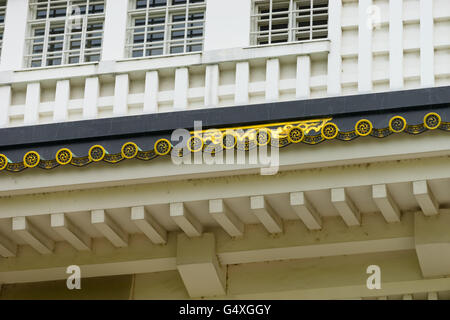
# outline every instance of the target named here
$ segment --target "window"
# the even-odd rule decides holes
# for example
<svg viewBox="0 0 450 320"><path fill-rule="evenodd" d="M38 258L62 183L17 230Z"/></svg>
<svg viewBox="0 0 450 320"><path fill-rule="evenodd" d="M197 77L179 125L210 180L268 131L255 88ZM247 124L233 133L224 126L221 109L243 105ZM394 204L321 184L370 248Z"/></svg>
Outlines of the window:
<svg viewBox="0 0 450 320"><path fill-rule="evenodd" d="M133 6L129 12L130 16L130 25L128 29L128 35L127 52L129 57L155 56L160 55L202 51L204 35L205 7L206 7L205 0L133 0Z"/></svg>
<svg viewBox="0 0 450 320"><path fill-rule="evenodd" d="M0 0L0 55L1 53L2 45L3 41L3 37L5 22L6 7L7 1L5 0Z"/></svg>
<svg viewBox="0 0 450 320"><path fill-rule="evenodd" d="M100 59L103 34L104 20L104 0L30 0L30 7L32 16L29 22L29 36L27 40L28 51L29 53L26 57L26 63L28 67L54 66L57 65L82 63L99 61Z"/></svg>
<svg viewBox="0 0 450 320"><path fill-rule="evenodd" d="M292 42L327 38L328 16L328 0L253 0L252 29L252 45L259 45Z"/></svg>

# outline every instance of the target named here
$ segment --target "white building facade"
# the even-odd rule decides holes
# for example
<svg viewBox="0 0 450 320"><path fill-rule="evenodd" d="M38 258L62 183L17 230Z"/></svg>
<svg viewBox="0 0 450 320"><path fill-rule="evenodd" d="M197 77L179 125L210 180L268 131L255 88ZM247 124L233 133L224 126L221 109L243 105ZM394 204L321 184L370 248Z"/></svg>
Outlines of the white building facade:
<svg viewBox="0 0 450 320"><path fill-rule="evenodd" d="M441 0L0 0L0 155L5 156L0 175L0 298L29 297L23 292L47 292L42 298L60 294L70 297L104 297L146 299L170 299L226 297L232 299L450 299L450 145L449 132L450 40L450 1ZM322 140L304 140L310 144L279 149L279 167L274 175L259 175L260 164L220 165L177 165L163 152L155 151L159 158L146 163L137 159L97 162L91 148L102 145L103 155L127 154L112 145L132 141L144 159L146 134L168 141L166 133L178 128L194 129L187 119L202 121L205 128L246 127L283 123L285 127L319 119ZM65 291L66 267L78 264L90 290ZM381 267L381 289L369 289L367 266ZM62 147L71 150L68 163L57 160ZM353 123L369 119L370 131L362 132ZM323 130L331 120L338 124L331 137ZM28 152L37 152L37 163L27 163ZM100 278L116 279L116 289ZM404 127L397 129L394 120L404 119ZM351 122L351 132L341 127ZM142 120L133 128L133 118Z"/></svg>

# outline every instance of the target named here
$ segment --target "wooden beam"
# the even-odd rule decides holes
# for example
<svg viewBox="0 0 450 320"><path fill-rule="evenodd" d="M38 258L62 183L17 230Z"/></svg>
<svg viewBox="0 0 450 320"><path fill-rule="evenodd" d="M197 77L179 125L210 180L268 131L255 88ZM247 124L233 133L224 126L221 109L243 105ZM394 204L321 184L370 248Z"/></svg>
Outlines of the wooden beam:
<svg viewBox="0 0 450 320"><path fill-rule="evenodd" d="M388 223L400 222L401 213L398 207L394 201L388 189L387 188L386 184L382 184L378 185L372 185L372 196L375 203L383 215L385 219Z"/></svg>
<svg viewBox="0 0 450 320"><path fill-rule="evenodd" d="M258 219L271 234L283 233L283 226L281 218L277 214L267 201L264 196L254 196L250 198L251 205L251 209Z"/></svg>
<svg viewBox="0 0 450 320"><path fill-rule="evenodd" d="M0 234L0 256L2 256L6 258L8 257L12 257L16 256L17 249L17 245L13 242Z"/></svg>
<svg viewBox="0 0 450 320"><path fill-rule="evenodd" d="M244 232L244 225L230 208L226 204L223 199L209 200L209 210L211 215L222 228L232 237L239 237L243 236Z"/></svg>
<svg viewBox="0 0 450 320"><path fill-rule="evenodd" d="M54 241L45 235L30 223L28 219L24 217L13 217L12 222L12 229L26 242L37 251L42 254L52 254L54 247Z"/></svg>
<svg viewBox="0 0 450 320"><path fill-rule="evenodd" d="M344 188L337 188L331 190L331 200L334 206L337 210L345 222L349 226L357 226L361 225L361 216L359 211L356 207Z"/></svg>
<svg viewBox="0 0 450 320"><path fill-rule="evenodd" d="M177 203L170 203L170 215L174 222L184 231L187 236L192 237L198 237L202 235L203 231L203 227L199 221L193 216L182 202Z"/></svg>
<svg viewBox="0 0 450 320"><path fill-rule="evenodd" d="M158 244L167 244L167 232L147 211L144 206L135 207L131 208L131 219L134 223L153 243Z"/></svg>
<svg viewBox="0 0 450 320"><path fill-rule="evenodd" d="M85 233L77 227L68 219L64 213L60 213L58 214L51 214L51 227L62 237L68 242L76 249L80 251L91 251L91 238Z"/></svg>
<svg viewBox="0 0 450 320"><path fill-rule="evenodd" d="M128 247L128 236L110 217L106 215L105 210L93 210L91 213L91 222L96 229L100 232L116 247Z"/></svg>
<svg viewBox="0 0 450 320"><path fill-rule="evenodd" d="M306 196L304 192L294 192L290 194L290 204L296 213L304 223L308 229L313 230L320 230L322 227L322 223L321 218L317 211L311 203Z"/></svg>
<svg viewBox="0 0 450 320"><path fill-rule="evenodd" d="M216 252L216 240L213 233L205 233L200 237L190 238L186 235L181 233L177 237L177 255L176 262L178 271L187 291L192 298L218 296L222 296L226 294L226 268L221 266Z"/></svg>
<svg viewBox="0 0 450 320"><path fill-rule="evenodd" d="M428 216L435 215L439 213L439 204L436 200L426 180L420 181L413 181L413 193L415 198L422 210L424 214Z"/></svg>
<svg viewBox="0 0 450 320"><path fill-rule="evenodd" d="M420 211L415 212L414 217L414 232L415 248L419 264L424 277L442 277L450 275L450 235L448 226L450 226L450 210L442 209L440 214L431 218L425 215Z"/></svg>
<svg viewBox="0 0 450 320"><path fill-rule="evenodd" d="M376 233L368 240L367 235L374 231L374 227L384 223L384 219L380 214L367 216L367 222L359 228L349 228L346 236L342 238L342 225L334 223L324 224L322 230L314 231L314 238L307 234L301 221L291 221L284 235L279 237L269 236L263 225L252 225L244 237L230 241L224 232L216 233L216 253L221 265L232 265L231 269L237 264L260 263L265 264L269 261L306 260L313 258L324 259L328 257L347 256L357 259L362 255L374 254L378 257L385 252L392 257L396 256L396 252L411 252L410 256L416 260L414 236L414 218L406 214L401 223L389 225L386 232ZM95 239L92 244L92 251L75 254L67 254L68 243L57 241L54 255L44 255L39 262L41 269L37 270L28 262L35 256L29 250L20 250L19 256L8 259L0 259L0 282L9 283L44 281L67 279L66 266L76 264L82 268L83 278L113 275L146 273L176 270L177 241L168 241L167 245L161 246L146 240L143 234L130 234L129 247L125 250L112 250L109 241L105 238ZM428 287L424 292L442 291L442 282ZM378 292L370 291L371 296L393 295L393 292ZM419 271L414 273L414 277L420 280L422 276ZM99 256L103 257L101 263L94 263ZM396 294L410 292L401 288ZM365 288L365 278L361 282L361 286ZM372 264L378 264L375 255ZM130 255L130 252L138 252L138 255ZM316 237L322 240L315 241ZM408 258L407 263L413 260Z"/></svg>

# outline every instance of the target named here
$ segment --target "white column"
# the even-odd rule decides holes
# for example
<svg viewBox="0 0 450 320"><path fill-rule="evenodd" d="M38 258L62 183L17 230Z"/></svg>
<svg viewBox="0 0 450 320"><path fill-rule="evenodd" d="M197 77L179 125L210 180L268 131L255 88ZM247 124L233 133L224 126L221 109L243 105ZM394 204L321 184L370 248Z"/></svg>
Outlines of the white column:
<svg viewBox="0 0 450 320"><path fill-rule="evenodd" d="M126 38L126 31L128 15L128 0L107 0L105 8L105 16L104 35L102 47L102 59L103 61L123 59L124 57Z"/></svg>
<svg viewBox="0 0 450 320"><path fill-rule="evenodd" d="M238 62L236 65L236 70L235 93L235 104L239 105L240 104L247 104L249 101L249 62Z"/></svg>
<svg viewBox="0 0 450 320"><path fill-rule="evenodd" d="M420 0L420 50L421 72L421 85L425 87L429 87L434 86L435 81L434 76L434 56L433 33L433 1L427 0Z"/></svg>
<svg viewBox="0 0 450 320"><path fill-rule="evenodd" d="M311 64L311 60L309 55L306 55L297 57L297 67L296 90L296 99L304 99L309 98L310 94L310 84Z"/></svg>
<svg viewBox="0 0 450 320"><path fill-rule="evenodd" d="M113 113L116 116L122 116L128 114L128 104L129 82L129 78L128 74L122 74L116 76L114 96Z"/></svg>
<svg viewBox="0 0 450 320"><path fill-rule="evenodd" d="M342 32L341 21L342 4L342 0L335 0L333 1L329 1L328 36L330 40L330 51L328 57L328 71L327 84L328 88L327 91L328 95L341 95L341 76L342 68L341 45Z"/></svg>
<svg viewBox="0 0 450 320"><path fill-rule="evenodd" d="M39 109L41 94L41 88L40 83L29 83L27 86L26 98L26 102L24 114L24 124L36 124L39 120Z"/></svg>
<svg viewBox="0 0 450 320"><path fill-rule="evenodd" d="M403 0L390 0L389 11L389 48L390 70L390 89L402 89L404 84L403 75L403 4Z"/></svg>
<svg viewBox="0 0 450 320"><path fill-rule="evenodd" d="M206 65L205 84L205 95L204 99L205 107L216 107L219 102L218 90L219 86L219 65Z"/></svg>
<svg viewBox="0 0 450 320"><path fill-rule="evenodd" d="M154 113L158 112L158 102L159 82L159 78L158 71L150 71L146 73L145 87L144 102L144 112L149 113Z"/></svg>
<svg viewBox="0 0 450 320"><path fill-rule="evenodd" d="M84 99L83 108L83 118L96 118L98 114L98 109L99 85L99 77L92 77L90 78L86 78L85 85Z"/></svg>
<svg viewBox="0 0 450 320"><path fill-rule="evenodd" d="M274 101L278 100L279 96L279 88L280 68L279 59L269 59L266 63L266 91L265 95L266 101Z"/></svg>
<svg viewBox="0 0 450 320"><path fill-rule="evenodd" d="M23 64L24 51L25 47L25 38L27 25L28 9L28 0L10 0L7 4L4 34L3 37L2 54L1 58L0 71L21 69Z"/></svg>
<svg viewBox="0 0 450 320"><path fill-rule="evenodd" d="M187 109L188 103L188 99L189 77L189 72L188 68L177 68L175 74L175 78L174 101L174 109L180 109L182 110Z"/></svg>
<svg viewBox="0 0 450 320"><path fill-rule="evenodd" d="M70 80L60 80L62 81L57 81L55 97L55 102L53 114L53 121L66 121L68 117L68 108L70 97Z"/></svg>
<svg viewBox="0 0 450 320"><path fill-rule="evenodd" d="M226 48L240 48L249 46L250 24L251 1L247 0L207 0L205 30L204 51L214 50L218 50Z"/></svg>
<svg viewBox="0 0 450 320"><path fill-rule="evenodd" d="M9 122L9 110L11 103L11 86L1 86L0 89L0 128L8 126Z"/></svg>
<svg viewBox="0 0 450 320"><path fill-rule="evenodd" d="M358 49L358 90L361 92L367 92L372 90L372 27L368 25L368 21L370 18L370 6L372 6L372 0L359 0L359 26Z"/></svg>

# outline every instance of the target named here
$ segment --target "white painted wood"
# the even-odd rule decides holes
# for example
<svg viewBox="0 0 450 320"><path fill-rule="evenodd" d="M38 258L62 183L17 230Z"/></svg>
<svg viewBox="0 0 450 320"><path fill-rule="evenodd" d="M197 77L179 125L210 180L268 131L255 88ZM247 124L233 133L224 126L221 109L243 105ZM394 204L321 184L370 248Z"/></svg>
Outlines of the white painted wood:
<svg viewBox="0 0 450 320"><path fill-rule="evenodd" d="M433 45L434 33L433 6L434 1L426 0L420 0L420 62L421 84L424 87L430 87L435 85L434 68L434 43Z"/></svg>
<svg viewBox="0 0 450 320"><path fill-rule="evenodd" d="M40 83L36 82L37 83L29 83L27 86L26 99L24 117L24 124L34 124L38 123L39 119L39 109L41 94L41 88Z"/></svg>
<svg viewBox="0 0 450 320"><path fill-rule="evenodd" d="M17 250L17 246L14 242L0 234L0 256L7 258L16 256Z"/></svg>
<svg viewBox="0 0 450 320"><path fill-rule="evenodd" d="M268 202L264 196L255 196L251 197L250 196L251 210L259 220L262 223L269 233L273 234L282 233L283 231L283 224L281 219Z"/></svg>
<svg viewBox="0 0 450 320"><path fill-rule="evenodd" d="M204 51L216 50L220 50L228 48L240 48L249 46L251 5L251 1L233 0L229 0L225 1L221 0L208 0L206 8L205 34L204 47Z"/></svg>
<svg viewBox="0 0 450 320"><path fill-rule="evenodd" d="M259 195L272 195L299 191L329 190L330 185L353 187L365 186L377 184L410 183L415 180L450 179L450 162L432 156L450 151L450 139L444 135L423 135L414 139L397 139L385 139L382 144L375 140L373 144L368 140L362 144L347 144L344 154L341 148L325 148L320 153L311 155L310 159L299 157L296 151L280 159L280 169L303 169L290 171L288 175L278 175L276 180L269 184L260 175L252 175L253 170L242 170L238 182L226 177L214 178L215 188L211 188L211 180L194 179L200 175L204 176L208 174L207 166L174 166L169 160L165 166L105 166L101 171L91 166L77 172L68 179L65 170L54 170L51 175L36 174L31 180L28 175L14 175L14 179L0 179L1 205L2 218L14 217L19 212L24 212L28 215L39 215L52 213L88 211L94 208L119 208L175 202L203 201L216 198L219 192L223 199ZM235 174L235 167L224 169L223 173L230 176ZM62 191L39 195L42 188ZM79 190L81 185L89 185L95 189L85 189L73 192L63 190ZM148 180L159 184L158 188L147 184ZM311 169L318 163L323 167L319 170ZM357 165L339 166L339 164L352 162ZM360 165L367 162L367 158L371 164L377 161L377 165ZM409 161L394 161L399 156ZM396 150L396 154L392 156L392 150ZM24 189L29 193L22 195ZM184 178L178 180L176 176Z"/></svg>
<svg viewBox="0 0 450 320"><path fill-rule="evenodd" d="M18 235L27 243L37 251L42 254L52 254L54 247L54 241L48 237L31 224L26 217L13 217L12 222L12 230Z"/></svg>
<svg viewBox="0 0 450 320"><path fill-rule="evenodd" d="M5 86L1 86L0 89L0 102L1 100L0 107L0 128L5 127L9 125L9 112L11 104L12 93L11 86L7 85Z"/></svg>
<svg viewBox="0 0 450 320"><path fill-rule="evenodd" d="M29 11L28 0L13 0L7 2L6 14L1 57L0 71L11 70L17 70L22 69L25 46L25 37L27 25L28 11Z"/></svg>
<svg viewBox="0 0 450 320"><path fill-rule="evenodd" d="M250 71L249 62L238 62L236 65L236 70L235 93L235 104L239 105L243 105L248 103L249 99L249 80L250 82L249 73Z"/></svg>
<svg viewBox="0 0 450 320"><path fill-rule="evenodd" d="M217 107L219 100L218 92L219 84L219 65L206 65L205 82L205 94L204 101L205 107Z"/></svg>
<svg viewBox="0 0 450 320"><path fill-rule="evenodd" d="M389 5L389 52L390 88L393 89L399 89L403 88L404 83L403 76L403 0L390 0Z"/></svg>
<svg viewBox="0 0 450 320"><path fill-rule="evenodd" d="M279 99L279 91L280 69L280 64L279 59L268 59L266 63L266 79L265 98L267 102L275 101Z"/></svg>
<svg viewBox="0 0 450 320"><path fill-rule="evenodd" d="M372 35L373 31L371 27L368 26L368 20L370 17L370 9L372 5L372 0L361 0L357 3L359 4L358 9L359 22L358 23L358 88L359 92L370 92L372 89L372 63L373 59L372 52Z"/></svg>
<svg viewBox="0 0 450 320"><path fill-rule="evenodd" d="M66 121L68 118L68 108L70 97L70 80L59 80L56 85L55 102L53 114L53 119L55 122L62 121Z"/></svg>
<svg viewBox="0 0 450 320"><path fill-rule="evenodd" d="M401 213L397 205L394 201L385 183L380 185L372 185L372 196L375 203L381 212L388 223L400 222Z"/></svg>
<svg viewBox="0 0 450 320"><path fill-rule="evenodd" d="M354 226L359 226L361 223L361 216L359 211L356 207L344 188L336 188L331 190L331 200L334 206L342 217L344 221L349 227Z"/></svg>
<svg viewBox="0 0 450 320"><path fill-rule="evenodd" d="M127 115L128 111L128 105L129 83L129 78L128 74L121 74L116 76L114 96L113 113L116 116L122 116Z"/></svg>
<svg viewBox="0 0 450 320"><path fill-rule="evenodd" d="M100 232L116 247L128 247L128 234L119 227L105 212L105 210L93 210L91 213L91 222L94 227Z"/></svg>
<svg viewBox="0 0 450 320"><path fill-rule="evenodd" d="M341 53L342 25L341 21L342 9L342 0L336 0L334 1L329 1L328 17L328 36L330 40L330 49L328 57L327 91L328 95L332 96L341 94L342 89L341 88L342 60Z"/></svg>
<svg viewBox="0 0 450 320"><path fill-rule="evenodd" d="M176 241L176 266L180 276L190 297L196 298L214 296L222 296L226 294L226 279L227 269L222 267L217 256L215 235L212 233L205 233L202 237L190 238L182 233L178 233Z"/></svg>
<svg viewBox="0 0 450 320"><path fill-rule="evenodd" d="M91 238L84 232L76 226L68 219L64 213L57 214L51 214L51 227L62 237L76 249L80 251L91 251Z"/></svg>
<svg viewBox="0 0 450 320"><path fill-rule="evenodd" d="M239 219L236 215L226 204L223 199L209 200L209 211L212 216L221 227L232 237L239 237L243 236L244 232L244 225Z"/></svg>
<svg viewBox="0 0 450 320"><path fill-rule="evenodd" d="M175 72L175 78L174 101L174 109L181 110L187 109L188 103L188 99L189 77L189 72L188 68L177 68Z"/></svg>
<svg viewBox="0 0 450 320"><path fill-rule="evenodd" d="M410 294L405 294L407 295L403 295L403 300L413 300L413 296Z"/></svg>
<svg viewBox="0 0 450 320"><path fill-rule="evenodd" d="M167 231L147 212L144 206L139 207L135 207L131 208L131 220L153 243L158 244L167 244Z"/></svg>
<svg viewBox="0 0 450 320"><path fill-rule="evenodd" d="M307 198L304 192L294 192L290 194L290 204L296 213L304 223L308 229L313 230L320 230L322 227L322 223L321 218L317 211L311 203Z"/></svg>
<svg viewBox="0 0 450 320"><path fill-rule="evenodd" d="M158 102L159 82L159 78L158 71L150 71L146 73L145 85L144 104L144 113L154 113L158 112Z"/></svg>
<svg viewBox="0 0 450 320"><path fill-rule="evenodd" d="M198 237L202 235L203 231L203 227L201 223L191 214L184 204L180 202L181 203L170 203L170 216L173 220L185 233L189 237Z"/></svg>
<svg viewBox="0 0 450 320"><path fill-rule="evenodd" d="M85 86L83 106L83 117L88 119L92 118L96 118L98 114L98 101L100 90L99 77L89 77L91 78L86 78L85 82Z"/></svg>
<svg viewBox="0 0 450 320"><path fill-rule="evenodd" d="M429 292L427 296L427 299L430 300L439 300L438 293L436 292Z"/></svg>
<svg viewBox="0 0 450 320"><path fill-rule="evenodd" d="M297 57L297 68L296 91L296 99L304 99L309 98L310 94L310 87L311 65L311 60L309 55L305 55Z"/></svg>
<svg viewBox="0 0 450 320"><path fill-rule="evenodd" d="M101 59L104 61L112 60L116 60L124 58L124 51L126 40L126 31L128 16L128 8L129 0L115 0L113 1L106 1L105 10L105 14L104 31L102 49L102 55Z"/></svg>
<svg viewBox="0 0 450 320"><path fill-rule="evenodd" d="M422 210L424 214L428 216L435 215L439 213L439 205L426 180L420 181L413 181L413 193L415 198Z"/></svg>

